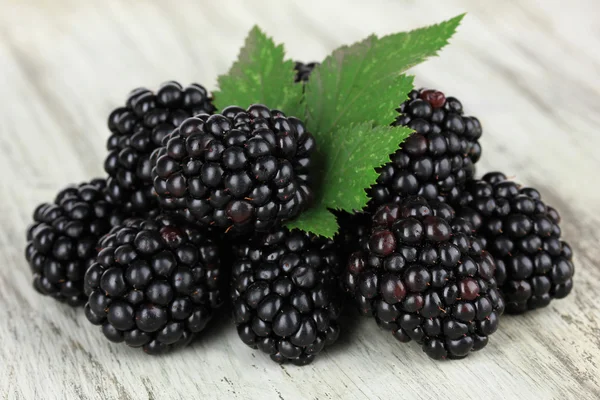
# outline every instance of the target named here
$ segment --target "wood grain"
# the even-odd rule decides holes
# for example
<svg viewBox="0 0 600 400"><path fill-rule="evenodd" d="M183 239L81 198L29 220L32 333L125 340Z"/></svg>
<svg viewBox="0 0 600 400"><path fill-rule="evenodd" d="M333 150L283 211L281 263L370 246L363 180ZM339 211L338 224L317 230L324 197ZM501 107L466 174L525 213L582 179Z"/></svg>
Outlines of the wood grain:
<svg viewBox="0 0 600 400"><path fill-rule="evenodd" d="M598 257L600 134L600 32L597 22L600 6L596 0L548 1L367 1L210 1L147 2L143 1L1 0L0 9L0 211L0 396L9 399L169 399L192 398L227 399L386 399L390 398L533 399L600 399L600 314L598 310L600 271ZM469 14L456 37L442 55L415 69L418 85L437 87L464 100L467 110L484 122L482 173L498 168L541 190L544 198L564 215L563 232L576 251L577 275L573 295L543 310L521 317L505 317L486 350L456 362L431 362L416 344L401 345L369 320L350 315L344 318L345 332L339 342L309 367L281 367L243 345L225 315L190 349L157 358L149 357L136 350L107 342L97 328L88 325L82 312L64 307L36 294L30 286L30 274L23 256L25 230L36 203L49 200L64 185L102 175L107 114L136 86L155 87L164 80L197 81L214 89L217 75L227 70L251 25L258 24L284 43L293 59L319 60L339 44L353 42L372 32L385 34L442 20L468 10Z"/></svg>

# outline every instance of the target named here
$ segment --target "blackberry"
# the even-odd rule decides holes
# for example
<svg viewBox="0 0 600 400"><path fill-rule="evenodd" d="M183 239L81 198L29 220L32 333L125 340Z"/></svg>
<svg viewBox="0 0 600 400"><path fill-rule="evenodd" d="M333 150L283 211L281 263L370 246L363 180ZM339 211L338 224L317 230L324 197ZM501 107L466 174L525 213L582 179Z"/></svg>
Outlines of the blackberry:
<svg viewBox="0 0 600 400"><path fill-rule="evenodd" d="M547 306L555 298L564 298L571 292L573 285L574 266L572 260L572 250L568 243L561 240L560 217L557 211L543 202L539 192L532 188L522 187L516 183L508 180L504 174L497 172L485 175L482 180L471 181L457 201L458 213L464 218L469 220L486 241L486 248L497 260L496 276L499 286L505 297L507 312L519 313Z"/></svg>
<svg viewBox="0 0 600 400"><path fill-rule="evenodd" d="M312 198L309 173L315 141L301 121L293 117L286 117L282 112L269 109L262 105L252 105L246 110L234 106L226 108L221 115L200 115L186 120L163 141L163 146L152 154L154 185L161 205L165 210L177 212L192 221L221 228L233 228L237 231L268 231L279 222L292 219L308 206Z"/></svg>
<svg viewBox="0 0 600 400"><path fill-rule="evenodd" d="M338 272L339 264L333 241L295 230L276 229L270 233L257 236L236 248L236 258L232 268L232 294L234 319L241 340L252 348L257 348L270 355L272 360L281 363L289 361L297 365L309 364L324 347L335 342L339 334L338 320L341 304L340 289L335 278Z"/></svg>
<svg viewBox="0 0 600 400"><path fill-rule="evenodd" d="M107 142L108 155L105 160L104 167L109 176L108 183L108 192L112 201L128 211L145 212L158 206L152 187L151 169L149 158L152 151L159 147L163 138L186 119L200 113L213 113L215 109L205 88L197 84L192 84L184 88L178 82L170 81L162 84L156 93L144 88L134 89L127 98L125 106L115 109L108 118L108 124L111 134Z"/></svg>
<svg viewBox="0 0 600 400"><path fill-rule="evenodd" d="M296 70L295 82L308 82L309 77L313 70L319 63L315 62L311 62L305 64L301 62L296 62L294 69Z"/></svg>
<svg viewBox="0 0 600 400"><path fill-rule="evenodd" d="M86 317L93 324L102 326L102 332L112 342L123 342L132 347L142 347L147 354L157 354L189 344L197 333L201 332L211 319L213 312L221 303L218 285L220 261L217 244L207 231L200 230L180 221L176 217L160 215L152 219L130 219L102 239L99 244L100 250L96 259L85 275L85 292L89 296L85 308Z"/></svg>
<svg viewBox="0 0 600 400"><path fill-rule="evenodd" d="M380 168L377 183L368 191L371 198L370 209L374 210L380 205L391 202L396 203L411 195L418 195L430 200L437 199L441 196L456 196L460 190L474 174L474 164L480 159L481 147L478 140L483 131L477 118L465 116L461 102L453 97L447 97L439 91L422 89L410 91L408 99L397 110L400 114L392 125L410 127L415 131L401 146L399 150L391 157L391 162Z"/></svg>
<svg viewBox="0 0 600 400"><path fill-rule="evenodd" d="M346 288L355 298L362 314L374 316L381 328L391 331L400 342L417 341L432 359L464 358L469 352L482 349L487 344L489 335L496 331L504 306L494 278L495 266L493 257L484 249L481 237L471 235L472 227L463 219L455 218L454 210L447 204L428 201L420 197L410 197L402 203L381 206L373 216L373 226L370 236L363 249L351 255L344 272L343 281Z"/></svg>
<svg viewBox="0 0 600 400"><path fill-rule="evenodd" d="M29 228L27 234L26 257L33 274L33 286L39 293L49 296L73 306L83 305L86 297L83 292L83 277L96 254L96 245L99 238L110 230L113 225L120 223L121 219L120 215L106 199L106 180L96 179L89 182L61 190L56 197L54 203L45 203L38 206L33 213L34 222Z"/></svg>

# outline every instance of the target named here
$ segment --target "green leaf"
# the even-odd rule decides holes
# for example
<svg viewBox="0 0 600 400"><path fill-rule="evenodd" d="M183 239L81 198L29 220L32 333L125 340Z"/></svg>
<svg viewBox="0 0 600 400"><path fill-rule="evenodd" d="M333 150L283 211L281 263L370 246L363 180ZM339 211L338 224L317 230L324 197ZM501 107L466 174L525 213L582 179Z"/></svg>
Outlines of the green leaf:
<svg viewBox="0 0 600 400"><path fill-rule="evenodd" d="M315 69L306 85L294 83L294 63L284 58L283 46L277 45L257 27L252 29L236 61L229 72L218 79L220 90L214 94L216 107L220 109L232 105L246 107L254 103L262 103L303 119L317 141L314 177L318 178L313 187L316 197L313 207L285 225L331 238L339 230L336 218L329 210L344 210L352 212L362 209L368 201L365 189L374 184L378 176L376 168L388 162L389 157L412 132L408 127L390 127L397 114L395 110L406 98L413 85L413 77L403 74L407 69L434 55L447 44L462 19L462 15L442 23L413 31L381 37L371 36L360 42L337 49Z"/></svg>
<svg viewBox="0 0 600 400"><path fill-rule="evenodd" d="M297 218L286 223L285 226L291 230L295 228L318 235L330 238L333 238L338 231L339 227L336 217L325 207L314 207L316 208L311 208L305 211Z"/></svg>
<svg viewBox="0 0 600 400"><path fill-rule="evenodd" d="M215 103L218 111L233 104L244 108L256 103L264 104L271 108L275 108L285 111L290 110L297 110L302 98L302 86L294 83L294 61L284 59L284 50L283 45L276 45L273 40L256 26L250 32L238 57L227 74L218 77L219 90L214 93Z"/></svg>
<svg viewBox="0 0 600 400"><path fill-rule="evenodd" d="M397 150L398 144L403 142L413 131L406 127L373 126L373 122L364 122L340 128L335 135L329 135L330 139L318 143L317 152L318 164L314 176L321 177L322 181L316 183L319 190L313 208L303 213L296 219L286 224L288 228L297 228L330 238L334 236L338 229L337 220L327 209L344 210L354 212L361 209L366 205L368 198L364 189L369 187L376 181L378 174L374 169L389 162L389 155Z"/></svg>
<svg viewBox="0 0 600 400"><path fill-rule="evenodd" d="M371 120L377 125L389 125L397 114L394 109L406 98L407 88L412 86L411 77L397 78L409 68L423 61L428 57L436 55L439 50L446 45L463 18L464 14L440 24L378 38L374 35L350 46L344 46L336 50L329 56L312 72L306 87L305 100L307 108L308 129L314 133L329 132L354 123ZM323 139L319 135L316 142L321 143Z"/></svg>

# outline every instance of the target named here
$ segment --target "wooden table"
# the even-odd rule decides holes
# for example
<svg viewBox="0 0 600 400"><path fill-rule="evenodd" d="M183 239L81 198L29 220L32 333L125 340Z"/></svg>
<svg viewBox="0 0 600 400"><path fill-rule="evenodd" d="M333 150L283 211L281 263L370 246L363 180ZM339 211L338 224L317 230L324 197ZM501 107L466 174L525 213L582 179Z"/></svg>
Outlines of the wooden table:
<svg viewBox="0 0 600 400"><path fill-rule="evenodd" d="M200 398L205 399L347 399L378 398L543 399L600 399L600 320L599 305L600 181L600 31L598 27L600 5L597 0L545 1L374 1L218 1L169 2L52 0L1 0L0 5L0 359L0 397L12 399L71 399L75 398L162 399ZM577 273L574 292L568 299L554 302L547 308L521 317L506 316L486 349L461 361L433 362L415 344L401 345L367 318L345 317L346 330L339 342L308 367L279 366L242 344L225 315L193 347L162 357L150 357L135 349L109 343L96 327L90 326L82 313L35 294L24 257L25 231L35 205L52 199L60 187L102 175L107 113L122 103L130 88L145 85L155 89L163 80L176 79L185 83L197 81L214 89L217 75L228 69L250 27L256 23L285 44L293 59L320 60L335 47L358 40L373 31L382 35L439 21L465 11L470 14L442 56L414 69L419 85L439 88L462 99L468 111L484 122L482 172L499 169L540 190L544 198L562 213L564 236L575 248Z"/></svg>

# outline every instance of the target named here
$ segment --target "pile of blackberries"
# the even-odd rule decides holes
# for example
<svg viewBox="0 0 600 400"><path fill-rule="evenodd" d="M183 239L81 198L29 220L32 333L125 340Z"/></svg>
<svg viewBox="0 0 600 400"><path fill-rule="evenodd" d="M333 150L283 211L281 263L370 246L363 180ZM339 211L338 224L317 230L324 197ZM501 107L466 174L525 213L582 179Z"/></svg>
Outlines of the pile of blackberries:
<svg viewBox="0 0 600 400"><path fill-rule="evenodd" d="M401 342L416 341L432 359L461 358L486 346L504 311L518 313L547 306L552 299L566 297L573 287L572 248L561 239L559 212L542 202L539 191L519 185L499 172L475 179L475 164L481 156L481 126L476 117L465 116L461 102L436 90L413 90L399 107L395 125L411 127L414 132L379 170L376 184L366 189L371 201L356 215L334 210L341 229L333 240L283 226L312 205L315 199L312 173L317 142L301 120L259 103L246 108L231 106L217 114L209 93L197 83L184 87L170 80L154 91L136 88L108 118L109 136L105 166L107 177L61 190L54 201L37 206L27 236L26 257L32 271L34 289L72 306L84 305L86 318L110 340L157 354L190 344L211 321L224 316L219 307L229 299L241 341L266 353L277 363L309 364L327 346L333 344L344 329L337 318L349 302ZM297 81L304 85L316 64L296 63Z"/></svg>

